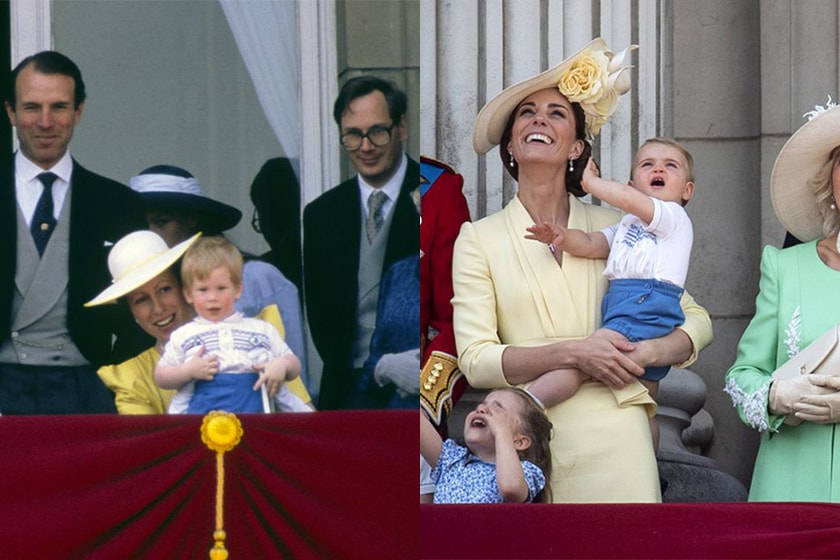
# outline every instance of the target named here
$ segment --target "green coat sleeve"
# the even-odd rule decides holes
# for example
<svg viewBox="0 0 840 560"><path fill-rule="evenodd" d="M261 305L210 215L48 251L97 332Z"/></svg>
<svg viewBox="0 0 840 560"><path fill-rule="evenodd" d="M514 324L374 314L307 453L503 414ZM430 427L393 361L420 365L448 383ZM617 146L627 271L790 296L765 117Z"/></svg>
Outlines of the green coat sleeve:
<svg viewBox="0 0 840 560"><path fill-rule="evenodd" d="M779 249L767 246L764 250L761 261L761 276L755 314L744 332L738 345L735 364L727 371L724 391L729 394L743 422L760 431L778 431L779 426L783 423L785 417L770 414L768 410L768 399L772 373L777 369L777 352L781 326L779 320L779 282L778 271Z"/></svg>

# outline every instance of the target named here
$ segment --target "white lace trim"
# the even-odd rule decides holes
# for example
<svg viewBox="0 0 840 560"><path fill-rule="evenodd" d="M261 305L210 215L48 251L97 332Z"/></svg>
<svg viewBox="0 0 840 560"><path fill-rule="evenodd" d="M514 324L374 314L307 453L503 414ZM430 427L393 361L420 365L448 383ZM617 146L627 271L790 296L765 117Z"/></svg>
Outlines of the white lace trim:
<svg viewBox="0 0 840 560"><path fill-rule="evenodd" d="M743 417L750 426L761 432L769 430L769 420L767 407L770 379L759 390L753 393L746 393L737 384L734 379L729 378L723 390L730 396L735 407L741 407L743 411Z"/></svg>
<svg viewBox="0 0 840 560"><path fill-rule="evenodd" d="M799 346L801 341L801 331L800 308L798 305L793 313L790 321L785 331L785 338L784 342L787 347L787 356L789 359L798 354L800 350Z"/></svg>

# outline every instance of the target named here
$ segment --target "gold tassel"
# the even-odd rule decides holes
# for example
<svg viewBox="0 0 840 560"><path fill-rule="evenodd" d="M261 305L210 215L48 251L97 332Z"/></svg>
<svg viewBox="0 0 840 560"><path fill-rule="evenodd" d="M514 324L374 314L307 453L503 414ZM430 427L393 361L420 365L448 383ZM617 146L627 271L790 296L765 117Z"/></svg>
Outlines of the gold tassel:
<svg viewBox="0 0 840 560"><path fill-rule="evenodd" d="M209 560L228 560L228 552L225 547L226 533L223 527L224 466L223 456L225 452L232 450L240 441L244 432L240 421L234 414L221 411L211 411L203 419L201 429L201 438L207 447L217 453L216 461L217 467L216 517L215 530L213 534L214 546L209 552Z"/></svg>

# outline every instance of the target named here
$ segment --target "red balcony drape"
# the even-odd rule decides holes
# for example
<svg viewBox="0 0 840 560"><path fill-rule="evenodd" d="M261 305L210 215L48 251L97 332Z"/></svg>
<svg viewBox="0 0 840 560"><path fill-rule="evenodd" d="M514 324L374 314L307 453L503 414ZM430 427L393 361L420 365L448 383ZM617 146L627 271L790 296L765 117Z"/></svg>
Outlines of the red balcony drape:
<svg viewBox="0 0 840 560"><path fill-rule="evenodd" d="M426 559L459 558L504 559L520 558L537 559L742 559L840 558L840 505L804 503L767 504L729 503L642 504L575 505L527 504L471 505L422 505L420 519L420 557Z"/></svg>
<svg viewBox="0 0 840 560"><path fill-rule="evenodd" d="M0 557L19 560L80 559L207 559L215 526L216 456L200 439L201 416L100 416L0 417ZM293 558L418 558L416 411L353 411L308 414L239 415L245 433L238 447L225 454L224 522L230 559Z"/></svg>

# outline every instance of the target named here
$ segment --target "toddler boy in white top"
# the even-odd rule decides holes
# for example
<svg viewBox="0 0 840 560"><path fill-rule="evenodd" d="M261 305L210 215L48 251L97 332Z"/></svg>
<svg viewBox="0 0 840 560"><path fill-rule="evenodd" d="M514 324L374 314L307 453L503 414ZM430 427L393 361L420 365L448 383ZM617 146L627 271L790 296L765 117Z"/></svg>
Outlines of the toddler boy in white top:
<svg viewBox="0 0 840 560"><path fill-rule="evenodd" d="M300 362L272 325L259 319L247 318L235 310L235 303L242 293L242 255L235 246L223 237L208 237L197 240L184 255L181 266L181 276L186 300L193 305L198 316L173 332L155 371L155 381L162 388L178 390L169 407L169 413L188 413L205 414L211 410L222 410L241 413L270 411L275 407L282 411L311 411L308 407L285 386L285 382L296 378L300 373Z"/></svg>
<svg viewBox="0 0 840 560"><path fill-rule="evenodd" d="M647 140L636 153L629 183L621 184L601 178L594 160L589 160L582 179L583 189L605 202L626 212L619 223L598 232L553 227L546 223L530 226L526 238L545 242L561 266L564 252L577 257L608 259L604 274L611 282L602 302L602 332L607 329L621 333L631 342L664 336L685 321L680 307L693 241L693 227L684 207L694 194L694 167L692 155L675 140L657 137ZM531 384L528 390L548 407L569 398L587 377L575 369L562 369L546 373ZM669 366L647 368L640 380L655 398L659 381L668 373Z"/></svg>

